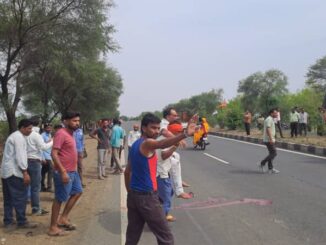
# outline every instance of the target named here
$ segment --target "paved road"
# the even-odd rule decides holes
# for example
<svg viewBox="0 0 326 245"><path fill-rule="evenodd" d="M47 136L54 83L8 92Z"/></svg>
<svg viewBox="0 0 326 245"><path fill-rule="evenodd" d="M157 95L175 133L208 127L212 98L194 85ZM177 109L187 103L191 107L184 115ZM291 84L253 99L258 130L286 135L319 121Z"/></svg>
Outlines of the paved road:
<svg viewBox="0 0 326 245"><path fill-rule="evenodd" d="M192 185L189 189L195 193L195 199L188 201L175 199L173 213L178 220L171 225L175 238L176 244L205 244L212 245L246 244L250 245L259 244L326 244L326 235L325 231L326 223L326 158L318 158L279 150L276 160L276 168L282 171L277 175L263 174L258 171L256 163L264 157L267 152L265 148L261 146L210 136L210 144L204 152L199 150L187 149L181 150L183 178ZM147 229L143 234L141 244L155 244L155 239Z"/></svg>

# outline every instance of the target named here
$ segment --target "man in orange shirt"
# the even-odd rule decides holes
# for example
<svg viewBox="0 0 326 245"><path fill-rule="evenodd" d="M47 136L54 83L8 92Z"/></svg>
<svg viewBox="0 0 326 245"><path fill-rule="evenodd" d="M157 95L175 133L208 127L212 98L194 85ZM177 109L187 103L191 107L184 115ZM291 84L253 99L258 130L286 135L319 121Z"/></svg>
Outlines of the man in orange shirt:
<svg viewBox="0 0 326 245"><path fill-rule="evenodd" d="M248 110L244 113L243 118L243 120L245 128L247 135L248 137L250 134L250 127L252 119L252 115L250 111Z"/></svg>

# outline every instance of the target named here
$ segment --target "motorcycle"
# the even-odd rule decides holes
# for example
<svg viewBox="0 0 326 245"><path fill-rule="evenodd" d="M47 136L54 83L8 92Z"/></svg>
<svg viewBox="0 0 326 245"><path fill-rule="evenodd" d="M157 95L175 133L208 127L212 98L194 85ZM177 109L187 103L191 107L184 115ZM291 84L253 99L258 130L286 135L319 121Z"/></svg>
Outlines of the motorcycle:
<svg viewBox="0 0 326 245"><path fill-rule="evenodd" d="M205 134L200 138L199 142L198 140L194 146L194 148L195 150L198 146L201 150L205 150L207 145L209 145L208 138L207 139L207 134Z"/></svg>

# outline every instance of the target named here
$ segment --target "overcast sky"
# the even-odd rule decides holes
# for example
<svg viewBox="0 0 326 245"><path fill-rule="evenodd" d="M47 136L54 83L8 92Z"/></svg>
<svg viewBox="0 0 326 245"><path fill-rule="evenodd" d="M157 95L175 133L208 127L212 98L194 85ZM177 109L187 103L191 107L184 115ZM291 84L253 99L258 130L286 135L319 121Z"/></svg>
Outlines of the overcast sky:
<svg viewBox="0 0 326 245"><path fill-rule="evenodd" d="M140 0L116 0L116 6L110 13L111 22L115 25L117 32L114 36L121 47L120 52L109 56L108 62L118 69L123 78L124 92L120 99L120 111L122 115L135 116L144 111L160 110L166 105L191 96L214 89L223 88L225 99L230 99L237 95L238 81L257 71L265 71L272 68L281 69L288 77L290 91L296 91L304 86L306 72L309 66L326 54L326 0L320 0Z"/></svg>

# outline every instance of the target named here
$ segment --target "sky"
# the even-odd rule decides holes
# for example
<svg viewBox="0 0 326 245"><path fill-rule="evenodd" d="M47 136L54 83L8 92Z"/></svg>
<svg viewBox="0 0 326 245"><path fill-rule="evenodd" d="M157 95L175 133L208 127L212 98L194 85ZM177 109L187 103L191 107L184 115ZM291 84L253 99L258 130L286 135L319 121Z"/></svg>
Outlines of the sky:
<svg viewBox="0 0 326 245"><path fill-rule="evenodd" d="M238 82L253 73L273 69L279 69L287 75L289 84L288 88L292 92L298 91L304 87L308 68L320 58L326 55L326 0L320 0L140 0L115 0L116 5L109 14L110 21L115 27L117 31L113 36L121 48L118 53L110 54L107 58L107 62L118 70L123 79L124 92L120 99L120 105L119 110L122 115L135 116L144 111L162 110L164 106L203 92L221 88L224 90L224 98L228 100L237 95Z"/></svg>

